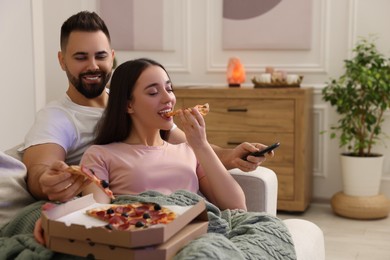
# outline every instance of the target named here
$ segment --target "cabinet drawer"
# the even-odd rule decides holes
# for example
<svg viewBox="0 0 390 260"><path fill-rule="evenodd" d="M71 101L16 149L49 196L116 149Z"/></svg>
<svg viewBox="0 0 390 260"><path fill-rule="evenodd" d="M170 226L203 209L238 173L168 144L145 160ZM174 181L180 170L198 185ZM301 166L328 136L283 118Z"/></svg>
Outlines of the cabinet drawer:
<svg viewBox="0 0 390 260"><path fill-rule="evenodd" d="M295 102L291 99L256 99L220 99L198 98L194 99L188 98L177 103L184 107L191 107L197 104L209 103L210 107L210 112L205 118L207 130L235 132L238 131L255 131L290 132L294 132L295 108Z"/></svg>
<svg viewBox="0 0 390 260"><path fill-rule="evenodd" d="M292 176L282 176L278 175L278 200L294 200L294 186L295 188L294 181L294 177Z"/></svg>

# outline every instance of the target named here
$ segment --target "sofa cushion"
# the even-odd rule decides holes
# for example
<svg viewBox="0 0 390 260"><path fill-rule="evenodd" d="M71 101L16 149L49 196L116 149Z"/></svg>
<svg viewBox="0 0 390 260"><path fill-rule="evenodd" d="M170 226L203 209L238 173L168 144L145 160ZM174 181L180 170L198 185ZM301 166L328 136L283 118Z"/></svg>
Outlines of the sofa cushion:
<svg viewBox="0 0 390 260"><path fill-rule="evenodd" d="M27 172L25 165L20 161L5 153L0 150L0 225L2 225L10 220L19 210L35 201L35 200L30 194L27 190L26 180L26 176Z"/></svg>
<svg viewBox="0 0 390 260"><path fill-rule="evenodd" d="M294 246L296 253L297 259L302 260L325 260L325 254L324 235L322 230L315 224L309 221L301 219L287 219L283 221L286 225L291 235L294 242Z"/></svg>

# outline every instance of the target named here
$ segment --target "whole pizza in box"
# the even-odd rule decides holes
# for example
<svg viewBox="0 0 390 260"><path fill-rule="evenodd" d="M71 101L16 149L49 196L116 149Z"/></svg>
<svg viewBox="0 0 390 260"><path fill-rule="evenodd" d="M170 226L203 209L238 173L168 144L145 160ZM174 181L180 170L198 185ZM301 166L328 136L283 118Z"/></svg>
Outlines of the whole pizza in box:
<svg viewBox="0 0 390 260"><path fill-rule="evenodd" d="M199 201L197 204L185 206L169 205L164 205L151 202L129 201L125 204L104 204L98 203L93 199L93 195L90 194L71 201L60 204L49 203L43 208L42 215L42 226L45 232L45 239L49 248L54 248L54 242L63 239L71 241L88 241L92 243L106 244L112 246L118 246L128 248L132 248L148 246L160 244L165 242L176 234L187 225L192 222L208 223L207 213L204 200ZM207 232L207 224L204 231Z"/></svg>
<svg viewBox="0 0 390 260"><path fill-rule="evenodd" d="M93 208L86 211L86 214L90 216L101 220L107 222L106 228L124 231L140 228L145 228L159 224L167 224L173 221L177 216L175 212L168 208L160 206L159 204L146 202L139 202L135 203L119 205L120 204L114 204L103 207Z"/></svg>

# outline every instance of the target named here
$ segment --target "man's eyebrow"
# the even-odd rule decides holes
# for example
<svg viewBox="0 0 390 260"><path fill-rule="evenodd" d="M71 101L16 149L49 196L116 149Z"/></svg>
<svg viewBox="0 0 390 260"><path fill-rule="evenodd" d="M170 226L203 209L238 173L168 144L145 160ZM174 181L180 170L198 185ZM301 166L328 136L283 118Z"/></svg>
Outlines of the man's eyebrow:
<svg viewBox="0 0 390 260"><path fill-rule="evenodd" d="M88 56L88 52L77 52L73 54L73 56L84 55L84 56ZM93 55L97 55L108 54L108 52L106 51L99 51L97 52Z"/></svg>
<svg viewBox="0 0 390 260"><path fill-rule="evenodd" d="M84 55L88 55L88 53L86 52L75 52L72 56Z"/></svg>
<svg viewBox="0 0 390 260"><path fill-rule="evenodd" d="M108 52L106 51L99 51L94 54L97 55L108 54Z"/></svg>

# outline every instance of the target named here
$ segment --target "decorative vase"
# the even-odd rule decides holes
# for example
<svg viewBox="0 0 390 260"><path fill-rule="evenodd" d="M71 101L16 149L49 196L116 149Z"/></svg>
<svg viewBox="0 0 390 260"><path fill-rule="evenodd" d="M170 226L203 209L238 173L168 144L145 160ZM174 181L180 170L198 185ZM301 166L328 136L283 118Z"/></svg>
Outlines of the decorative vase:
<svg viewBox="0 0 390 260"><path fill-rule="evenodd" d="M382 155L375 157L360 157L350 156L342 154L341 157L342 177L343 181L343 190L344 194L351 196L357 196L361 197L370 196L375 196L379 194L383 163L384 156Z"/></svg>

